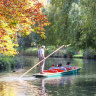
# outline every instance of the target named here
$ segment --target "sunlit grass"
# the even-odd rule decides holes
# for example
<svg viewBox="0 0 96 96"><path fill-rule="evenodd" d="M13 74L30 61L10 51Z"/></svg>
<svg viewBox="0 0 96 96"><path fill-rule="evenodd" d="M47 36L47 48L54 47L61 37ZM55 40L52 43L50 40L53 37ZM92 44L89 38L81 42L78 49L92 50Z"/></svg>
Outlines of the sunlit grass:
<svg viewBox="0 0 96 96"><path fill-rule="evenodd" d="M82 57L83 57L83 54L79 54L72 56L75 57L79 57L77 58Z"/></svg>

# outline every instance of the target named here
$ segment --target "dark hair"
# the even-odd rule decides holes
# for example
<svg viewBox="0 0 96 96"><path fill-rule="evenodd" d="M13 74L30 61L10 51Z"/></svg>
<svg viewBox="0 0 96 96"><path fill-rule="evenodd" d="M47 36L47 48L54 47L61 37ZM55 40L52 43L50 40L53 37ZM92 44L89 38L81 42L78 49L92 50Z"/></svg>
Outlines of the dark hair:
<svg viewBox="0 0 96 96"><path fill-rule="evenodd" d="M62 63L60 63L59 62L58 67L61 67L62 65Z"/></svg>
<svg viewBox="0 0 96 96"><path fill-rule="evenodd" d="M53 63L52 66L55 66Z"/></svg>
<svg viewBox="0 0 96 96"><path fill-rule="evenodd" d="M69 65L71 63L69 62L68 61L66 65Z"/></svg>

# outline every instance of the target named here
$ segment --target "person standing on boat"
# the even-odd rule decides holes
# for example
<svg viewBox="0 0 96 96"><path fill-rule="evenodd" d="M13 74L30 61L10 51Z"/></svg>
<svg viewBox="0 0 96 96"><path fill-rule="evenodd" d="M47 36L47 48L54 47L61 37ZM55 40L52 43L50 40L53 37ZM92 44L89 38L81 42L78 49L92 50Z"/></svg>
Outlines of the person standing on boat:
<svg viewBox="0 0 96 96"><path fill-rule="evenodd" d="M38 52L39 61L42 61L40 64L40 74L43 74L43 70L44 70L44 64L45 64L45 60L43 60L45 57L44 51L45 51L45 46L43 44L39 50ZM43 60L43 61L42 60Z"/></svg>

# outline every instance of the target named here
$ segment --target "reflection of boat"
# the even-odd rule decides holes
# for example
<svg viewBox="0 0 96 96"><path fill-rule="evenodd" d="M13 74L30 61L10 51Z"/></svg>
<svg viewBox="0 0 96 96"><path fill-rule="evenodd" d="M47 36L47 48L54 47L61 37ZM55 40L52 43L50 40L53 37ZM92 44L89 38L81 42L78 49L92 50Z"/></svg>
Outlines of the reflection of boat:
<svg viewBox="0 0 96 96"><path fill-rule="evenodd" d="M78 73L78 71L82 68L78 67L72 67L72 70L66 70L68 71L60 70L56 69L58 70L51 69L53 70L46 70L45 69L44 74L42 74L38 73L33 75L33 76L38 77L52 77L59 76L70 75L74 74L73 75Z"/></svg>
<svg viewBox="0 0 96 96"><path fill-rule="evenodd" d="M60 91L61 90L65 90L69 87L73 85L71 84L74 84L76 81L77 75L73 75L69 76L65 76L59 77L61 76L55 77L53 77L49 78L51 77L47 78L40 78L36 80L39 80L41 86L40 87L41 90L39 96L49 96L53 96L48 94L47 92L50 91L50 94L53 94L56 92L56 93L60 93ZM58 95L60 96L61 96L63 95ZM65 87L67 87L66 89ZM64 89L62 89L63 87ZM47 94L49 95L45 95ZM48 91L46 91L46 90L47 90ZM62 91L62 92L63 92L64 91ZM60 89L60 90L59 90L59 89ZM55 96L55 95L54 95L54 96ZM57 95L56 95L56 96L57 96Z"/></svg>
<svg viewBox="0 0 96 96"><path fill-rule="evenodd" d="M55 86L60 85L64 85L65 84L70 85L72 80L75 80L76 79L76 75L72 76L65 76L59 77L61 76L56 77L42 78L39 79L45 82L43 83L46 84L47 84Z"/></svg>

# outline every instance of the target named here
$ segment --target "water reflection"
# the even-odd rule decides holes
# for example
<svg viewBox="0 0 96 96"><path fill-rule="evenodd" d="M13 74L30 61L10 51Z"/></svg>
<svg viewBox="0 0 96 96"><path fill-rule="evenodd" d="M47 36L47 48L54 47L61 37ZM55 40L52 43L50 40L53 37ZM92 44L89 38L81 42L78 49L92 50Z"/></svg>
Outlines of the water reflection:
<svg viewBox="0 0 96 96"><path fill-rule="evenodd" d="M0 96L51 96L46 93L45 92L45 85L43 81L44 80L40 80L41 84L40 82L41 86L38 86L34 85L33 81L37 80L35 79L37 78L26 76L28 77L23 77L21 80L20 78L13 76L15 77L12 76L8 76L10 77L1 77L0 82Z"/></svg>
<svg viewBox="0 0 96 96"><path fill-rule="evenodd" d="M41 96L46 96L45 87L45 83L44 79L41 79L40 82L40 90L41 90L39 94Z"/></svg>
<svg viewBox="0 0 96 96"><path fill-rule="evenodd" d="M16 87L12 87L12 85L15 83L10 82L12 83L6 82L0 82L0 96L17 96L16 91L17 90Z"/></svg>
<svg viewBox="0 0 96 96"><path fill-rule="evenodd" d="M19 77L24 72L32 66L38 62L38 58L28 57L23 57L23 59L20 58L19 63L19 64L23 64L23 66L27 66L22 68L25 70L21 71L23 70L16 71L13 75L13 73L8 73L11 75L5 74L0 74L0 96L95 96L96 94L96 62L95 60L75 59L70 59L71 61L71 65L74 66L78 66L83 68L80 71L80 75L76 75L52 78L47 78L37 79L32 77L32 74L40 72L39 71L39 66L35 68L29 73L20 80L16 80L18 79L17 76ZM63 65L64 66L68 60L63 58L60 59L56 58L48 58L46 61L45 69L51 68L52 64L56 64L60 62L60 60ZM9 77L10 75L10 79Z"/></svg>
<svg viewBox="0 0 96 96"><path fill-rule="evenodd" d="M74 76L65 76L67 77L63 77L51 78L44 79L45 83L45 84L49 84L53 86L63 86L65 83L69 85L71 84L71 81Z"/></svg>
<svg viewBox="0 0 96 96"><path fill-rule="evenodd" d="M28 82L24 81L17 81L13 82L0 82L0 96L38 96L38 87L37 87L33 85L29 85Z"/></svg>
<svg viewBox="0 0 96 96"><path fill-rule="evenodd" d="M40 89L41 91L40 91L39 96L47 96L46 94L48 93L49 94L51 92L55 91L52 88L55 88L58 87L58 86L61 87L62 90L62 87L63 87L67 85L67 86L71 86L71 85L73 83L72 81L74 80L74 83L77 77L77 75L74 75L74 76L55 77L55 78L52 78L52 77L51 78L44 78L43 79L41 78L41 79L38 79L39 81L38 82L40 82ZM54 93L50 94L51 96ZM49 91L50 88L51 90ZM58 88L57 89L58 90ZM56 90L55 90L56 91ZM48 96L49 96L49 95Z"/></svg>
<svg viewBox="0 0 96 96"><path fill-rule="evenodd" d="M6 79L9 79L9 81L4 79L4 82L2 78L2 81L0 81L0 96L65 96L63 95L68 96L94 96L94 95L96 92L96 78L93 78L95 75L93 77L91 76L90 78L85 77L85 79L83 75L72 75L70 76L58 77L54 78L50 77L52 78L45 78L37 79L32 77L26 76L28 77L24 77L21 79L14 79L14 78L13 76L11 81L11 79L7 77ZM89 77L89 75L87 76Z"/></svg>
<svg viewBox="0 0 96 96"><path fill-rule="evenodd" d="M96 79L94 78L95 79L89 78L91 79L83 78L79 77L81 76L76 75L74 76L59 77L57 78L49 78L41 79L37 82L40 82L41 87L39 88L41 88L41 92L39 96L47 96L46 93L51 95L54 96L65 96L63 95L68 96L94 96L96 93Z"/></svg>

